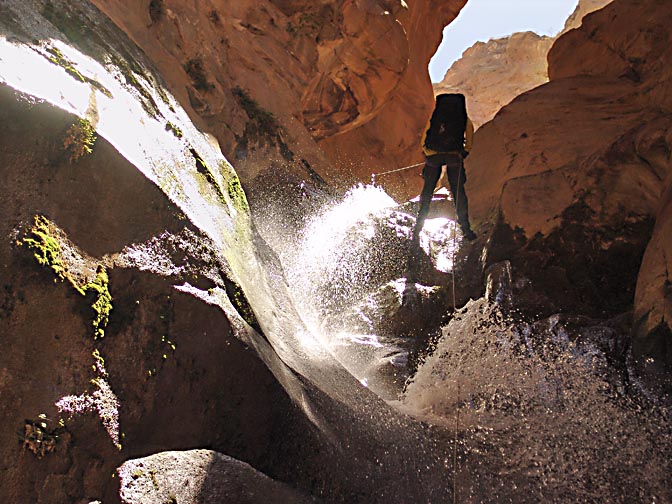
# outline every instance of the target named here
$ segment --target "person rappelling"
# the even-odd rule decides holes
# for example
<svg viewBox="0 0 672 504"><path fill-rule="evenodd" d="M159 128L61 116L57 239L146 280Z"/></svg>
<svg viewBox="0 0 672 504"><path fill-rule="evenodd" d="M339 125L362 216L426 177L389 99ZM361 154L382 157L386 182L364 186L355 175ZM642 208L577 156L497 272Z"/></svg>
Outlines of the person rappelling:
<svg viewBox="0 0 672 504"><path fill-rule="evenodd" d="M465 239L474 240L476 236L469 223L468 208L468 201L464 187L466 176L464 161L471 151L474 130L473 125L467 114L464 94L437 94L435 107L424 131L421 144L425 158L425 163L422 173L424 184L420 197L420 204L415 227L413 233L413 241L417 243L427 215L436 185L441 175L442 167L446 166L446 172L456 209L457 219Z"/></svg>

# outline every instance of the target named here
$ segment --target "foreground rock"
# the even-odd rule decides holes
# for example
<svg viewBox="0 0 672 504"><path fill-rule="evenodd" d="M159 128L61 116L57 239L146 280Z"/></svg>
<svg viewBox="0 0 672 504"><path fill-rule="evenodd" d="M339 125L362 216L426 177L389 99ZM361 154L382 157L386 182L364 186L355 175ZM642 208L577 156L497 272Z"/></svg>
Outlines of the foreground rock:
<svg viewBox="0 0 672 504"><path fill-rule="evenodd" d="M181 452L166 452L125 462L117 471L120 479L120 497L125 504L168 503L190 504L223 502L239 504L297 504L317 502L302 495L285 485L271 479L254 469L248 464L224 455L208 450L193 450Z"/></svg>
<svg viewBox="0 0 672 504"><path fill-rule="evenodd" d="M207 446L247 461L276 478L303 472L295 465L270 455L273 445L292 439L290 424L301 425L302 439L313 438L304 418L297 414L289 396L257 355L240 338L245 316L254 324L227 260L210 238L184 215L194 208L175 204L186 192L199 201L201 224L211 216L219 220L219 232L231 228L232 216L237 213L239 230L244 229L245 199L233 173L214 145L194 128L176 102L166 94L145 59L113 25L85 2L69 2L68 9L81 9L82 30L90 36L79 42L91 54L106 57L97 62L61 40L66 37L42 16L62 20L45 2L2 3L0 22L12 40L1 39L0 154L4 182L0 188L0 333L5 349L0 356L0 500L7 502L47 502L57 504L95 501L116 502L119 482L110 476L125 459L155 451ZM228 312L197 299L185 285L239 299ZM30 36L21 27L33 26ZM294 451L290 443L281 453Z"/></svg>

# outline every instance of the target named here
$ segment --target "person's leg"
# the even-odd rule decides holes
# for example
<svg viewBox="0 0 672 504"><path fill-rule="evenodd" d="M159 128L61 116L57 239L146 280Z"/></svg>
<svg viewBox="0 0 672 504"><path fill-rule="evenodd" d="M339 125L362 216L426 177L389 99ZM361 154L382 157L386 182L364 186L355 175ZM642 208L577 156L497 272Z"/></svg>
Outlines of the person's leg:
<svg viewBox="0 0 672 504"><path fill-rule="evenodd" d="M436 165L427 160L423 170L424 185L420 197L420 204L413 235L414 240L418 238L429 211L430 204L433 196L434 189L441 173L441 165Z"/></svg>
<svg viewBox="0 0 672 504"><path fill-rule="evenodd" d="M464 187L466 180L466 173L464 167L462 156L456 155L447 159L447 174L456 209L457 219L465 237L470 240L474 239L475 235L471 229L469 221L468 208L468 199Z"/></svg>

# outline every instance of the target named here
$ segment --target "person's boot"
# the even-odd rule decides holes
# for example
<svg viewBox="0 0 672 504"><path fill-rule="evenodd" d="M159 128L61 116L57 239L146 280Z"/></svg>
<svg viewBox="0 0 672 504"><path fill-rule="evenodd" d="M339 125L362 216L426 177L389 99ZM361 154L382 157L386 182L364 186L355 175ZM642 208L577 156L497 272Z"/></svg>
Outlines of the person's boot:
<svg viewBox="0 0 672 504"><path fill-rule="evenodd" d="M461 226L463 236L466 240L471 241L476 240L477 236L473 230L471 229L470 225L467 224L466 226Z"/></svg>

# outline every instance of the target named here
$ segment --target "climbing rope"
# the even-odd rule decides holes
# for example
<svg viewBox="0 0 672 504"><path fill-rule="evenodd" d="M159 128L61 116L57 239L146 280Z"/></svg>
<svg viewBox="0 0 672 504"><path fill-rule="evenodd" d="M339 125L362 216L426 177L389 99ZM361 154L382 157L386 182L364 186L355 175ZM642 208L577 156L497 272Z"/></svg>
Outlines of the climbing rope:
<svg viewBox="0 0 672 504"><path fill-rule="evenodd" d="M420 166L424 164L424 160L423 162L411 165L396 169L384 172L378 173L372 173L371 179L372 181L372 185L375 185L375 181L377 176L381 176L406 170Z"/></svg>
<svg viewBox="0 0 672 504"><path fill-rule="evenodd" d="M453 504L457 504L457 450L459 431L460 409L459 405L460 397L460 391L459 370L461 357L458 356L457 370L458 374L456 379L457 385L457 395L455 421L455 430L453 454ZM458 224L454 224L452 236L453 240L451 253L452 257L452 286L453 308L453 316L455 316L456 310L455 266L455 256L457 236L456 229ZM454 196L455 200L455 206L456 216L459 202L459 190L461 178L462 165L458 172L458 179ZM446 171L449 169L446 166Z"/></svg>
<svg viewBox="0 0 672 504"><path fill-rule="evenodd" d="M456 231L457 225L454 225L453 228L452 239L453 237L452 250L452 272L452 291L454 314L456 311L456 299L455 276L455 262L456 240L457 240ZM458 172L458 177L456 189L455 200L455 206L456 216L458 211L459 197L459 189L461 180L461 176L462 166L461 166ZM448 169L446 166L446 171Z"/></svg>

